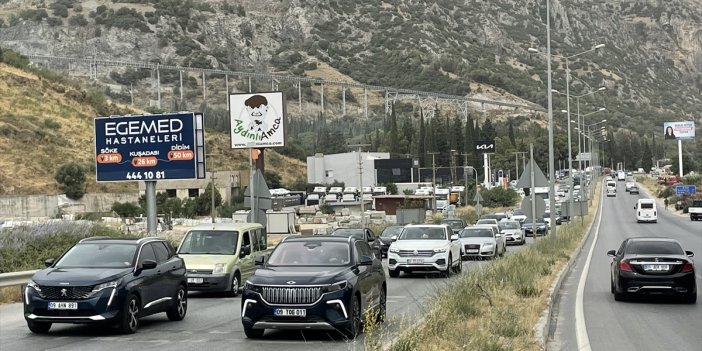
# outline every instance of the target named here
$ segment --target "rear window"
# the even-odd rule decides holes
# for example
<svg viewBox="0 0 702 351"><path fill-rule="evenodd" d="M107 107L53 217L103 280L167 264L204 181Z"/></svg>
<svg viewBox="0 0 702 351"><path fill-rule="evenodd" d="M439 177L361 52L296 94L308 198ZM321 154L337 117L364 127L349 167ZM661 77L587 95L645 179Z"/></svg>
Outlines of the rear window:
<svg viewBox="0 0 702 351"><path fill-rule="evenodd" d="M640 208L643 209L653 209L653 203L641 203Z"/></svg>
<svg viewBox="0 0 702 351"><path fill-rule="evenodd" d="M464 238L475 237L493 237L493 233L492 230L485 228L468 228L464 230L460 233L460 237Z"/></svg>
<svg viewBox="0 0 702 351"><path fill-rule="evenodd" d="M679 244L675 242L661 241L636 241L629 243L626 249L626 254L652 255L679 254L683 254L684 252Z"/></svg>

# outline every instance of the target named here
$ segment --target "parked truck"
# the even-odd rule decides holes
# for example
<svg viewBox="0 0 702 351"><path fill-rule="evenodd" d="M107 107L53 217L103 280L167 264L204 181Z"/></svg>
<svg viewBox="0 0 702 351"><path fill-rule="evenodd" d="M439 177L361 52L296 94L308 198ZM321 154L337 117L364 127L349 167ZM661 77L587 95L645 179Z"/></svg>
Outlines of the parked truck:
<svg viewBox="0 0 702 351"><path fill-rule="evenodd" d="M698 199L700 200L693 200L692 206L688 207L688 212L690 216L691 221L695 221L702 220L702 199Z"/></svg>

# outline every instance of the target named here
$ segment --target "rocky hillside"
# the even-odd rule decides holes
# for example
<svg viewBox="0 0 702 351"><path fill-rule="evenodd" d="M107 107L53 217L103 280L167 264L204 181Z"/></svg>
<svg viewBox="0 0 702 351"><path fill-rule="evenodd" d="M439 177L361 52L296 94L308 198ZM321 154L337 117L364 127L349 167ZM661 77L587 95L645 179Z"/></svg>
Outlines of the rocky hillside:
<svg viewBox="0 0 702 351"><path fill-rule="evenodd" d="M360 82L461 94L470 93L470 82L488 84L545 106L545 77L543 56L526 52L528 47L545 48L545 2L540 0L379 0L361 1L293 0L247 0L234 3L221 0L89 0L0 0L0 43L25 54L47 54L158 62L191 66L224 68L235 70L304 74L324 63L343 75ZM577 58L570 65L577 77L572 86L574 93L586 92L591 87L606 86L613 91L592 100L588 105L606 105L623 127L641 131L668 118L699 115L702 110L702 10L694 0L553 0L553 45L555 53L572 55L599 43L607 44L604 50ZM557 59L554 88L564 89L564 61ZM556 99L557 108L564 104Z"/></svg>

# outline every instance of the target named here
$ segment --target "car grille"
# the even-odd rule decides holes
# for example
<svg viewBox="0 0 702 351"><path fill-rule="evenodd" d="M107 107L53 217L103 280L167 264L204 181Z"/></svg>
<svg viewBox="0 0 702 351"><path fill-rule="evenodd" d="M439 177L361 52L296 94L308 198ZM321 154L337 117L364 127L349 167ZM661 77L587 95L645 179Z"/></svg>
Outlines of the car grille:
<svg viewBox="0 0 702 351"><path fill-rule="evenodd" d="M187 273L194 274L212 274L213 270L211 269L189 269L188 268Z"/></svg>
<svg viewBox="0 0 702 351"><path fill-rule="evenodd" d="M307 305L315 302L322 296L321 287L269 287L263 286L260 294L267 304L298 304Z"/></svg>
<svg viewBox="0 0 702 351"><path fill-rule="evenodd" d="M41 292L39 294L43 299L54 300L80 300L89 298L92 294L93 286L40 286Z"/></svg>
<svg viewBox="0 0 702 351"><path fill-rule="evenodd" d="M403 257L407 257L411 256L416 257L430 257L434 255L434 251L432 250L400 250L399 255L399 256Z"/></svg>
<svg viewBox="0 0 702 351"><path fill-rule="evenodd" d="M468 244L464 246L466 250L467 249L480 249L480 245L476 244Z"/></svg>

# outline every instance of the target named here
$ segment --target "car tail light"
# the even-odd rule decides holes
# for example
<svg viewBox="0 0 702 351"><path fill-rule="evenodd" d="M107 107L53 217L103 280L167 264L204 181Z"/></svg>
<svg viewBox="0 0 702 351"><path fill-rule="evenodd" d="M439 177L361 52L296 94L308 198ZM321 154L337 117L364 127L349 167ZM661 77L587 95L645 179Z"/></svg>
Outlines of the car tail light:
<svg viewBox="0 0 702 351"><path fill-rule="evenodd" d="M694 265L695 264L687 262L689 263L685 263L682 267L681 272L692 272L694 269Z"/></svg>
<svg viewBox="0 0 702 351"><path fill-rule="evenodd" d="M634 271L629 263L630 262L624 261L620 261L619 265L619 269L622 271Z"/></svg>

